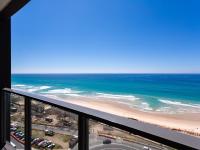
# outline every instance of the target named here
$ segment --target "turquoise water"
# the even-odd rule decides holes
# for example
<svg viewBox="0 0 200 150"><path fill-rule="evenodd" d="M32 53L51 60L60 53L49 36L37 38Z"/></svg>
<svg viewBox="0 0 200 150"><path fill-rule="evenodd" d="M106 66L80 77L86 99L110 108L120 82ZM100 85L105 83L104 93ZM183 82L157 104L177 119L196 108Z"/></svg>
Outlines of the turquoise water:
<svg viewBox="0 0 200 150"><path fill-rule="evenodd" d="M130 106L147 111L156 111L174 113L172 112L200 111L200 74L13 74L12 77L12 87L18 89L41 94L46 95L50 95L70 97L87 96L92 97L105 98L113 101L120 102L124 102Z"/></svg>

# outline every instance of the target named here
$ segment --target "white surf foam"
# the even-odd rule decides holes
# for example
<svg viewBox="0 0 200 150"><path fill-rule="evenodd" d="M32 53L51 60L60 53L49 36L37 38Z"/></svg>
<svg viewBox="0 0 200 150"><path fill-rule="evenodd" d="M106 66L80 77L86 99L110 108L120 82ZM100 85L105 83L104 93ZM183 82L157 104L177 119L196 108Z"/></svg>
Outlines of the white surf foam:
<svg viewBox="0 0 200 150"><path fill-rule="evenodd" d="M30 92L34 92L44 90L51 88L51 86L36 86L24 85L18 84L20 85L13 85L13 88L16 89L25 91Z"/></svg>
<svg viewBox="0 0 200 150"><path fill-rule="evenodd" d="M81 91L76 91L69 88L66 88L62 89L57 89L49 90L45 92L42 93L51 94L74 94L81 93Z"/></svg>
<svg viewBox="0 0 200 150"><path fill-rule="evenodd" d="M43 90L51 88L51 86L40 86L39 89L42 90Z"/></svg>
<svg viewBox="0 0 200 150"><path fill-rule="evenodd" d="M104 98L115 99L130 100L134 101L140 99L132 95L124 95L114 94L100 93L96 93L96 97Z"/></svg>
<svg viewBox="0 0 200 150"><path fill-rule="evenodd" d="M142 108L140 109L148 110L152 111L153 110L149 105L147 102L142 102L141 104Z"/></svg>
<svg viewBox="0 0 200 150"><path fill-rule="evenodd" d="M17 85L13 85L13 87L25 87L27 85L19 84L15 84Z"/></svg>
<svg viewBox="0 0 200 150"><path fill-rule="evenodd" d="M161 99L159 99L160 102L170 105L180 106L187 107L200 108L200 105L198 104L190 104L184 103L177 101L173 101Z"/></svg>
<svg viewBox="0 0 200 150"><path fill-rule="evenodd" d="M153 110L147 102L145 102L141 99L133 95L124 95L114 94L100 93L96 93L96 96L94 97L101 98L106 98L110 100L113 100L115 102L125 104L129 106L130 107L134 107L140 109L140 110L151 111Z"/></svg>
<svg viewBox="0 0 200 150"><path fill-rule="evenodd" d="M50 86L40 86L36 87L37 86L30 88L26 89L28 90L26 91L33 92L44 90L51 88Z"/></svg>

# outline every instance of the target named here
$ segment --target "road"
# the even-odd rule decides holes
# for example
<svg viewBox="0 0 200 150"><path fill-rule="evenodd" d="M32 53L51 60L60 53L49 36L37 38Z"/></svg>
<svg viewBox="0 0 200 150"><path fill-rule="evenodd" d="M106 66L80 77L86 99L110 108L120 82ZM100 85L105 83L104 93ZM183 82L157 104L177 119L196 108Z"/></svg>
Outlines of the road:
<svg viewBox="0 0 200 150"><path fill-rule="evenodd" d="M112 144L102 144L102 141L106 138L98 136L97 136L94 138L91 134L90 137L90 145L89 143L90 147L90 150L145 150L142 148L146 145L135 143L126 142L120 143L116 143L116 141L114 140L112 140ZM17 149L24 149L24 145L20 143L13 138L11 136L11 141L15 144ZM78 150L78 144L72 149L74 150ZM155 148L152 148L151 146L151 150L160 150L160 147L159 149Z"/></svg>
<svg viewBox="0 0 200 150"><path fill-rule="evenodd" d="M92 134L91 133L89 137L90 141L89 139L89 144L90 150L144 150L144 146L148 146L142 143L139 143L138 145L138 143L122 141L123 142L119 142L115 140L111 140L112 142L112 144L101 144L104 142L102 141L106 139L107 138L99 136ZM151 147L150 146L151 150L164 150L164 148L162 147L154 148L156 147ZM77 145L71 150L78 150L78 145Z"/></svg>
<svg viewBox="0 0 200 150"><path fill-rule="evenodd" d="M103 144L92 147L90 147L90 150L138 150L138 149L133 147L121 144L117 144L113 143L114 144Z"/></svg>
<svg viewBox="0 0 200 150"><path fill-rule="evenodd" d="M19 150L24 150L24 145L15 140L12 136L11 138L11 142L12 142L16 145L16 149Z"/></svg>
<svg viewBox="0 0 200 150"><path fill-rule="evenodd" d="M129 149L136 150L143 150L143 147L148 145L146 144L148 143L138 143L134 142L120 141L112 140L112 144L102 144L103 142L106 138L101 136L99 136L96 134L90 134L89 137L89 145L91 150L115 150L113 149L120 150L131 150ZM71 135L78 135L78 131L76 130L72 130L65 128L55 128L49 127L42 125L37 125L33 124L32 127L33 129L37 129L42 130L48 129L52 130L56 133ZM16 140L12 138L13 143L15 143L19 149L23 149L24 146L16 141ZM157 146L151 147L150 146L151 150L161 150L165 148L159 145ZM77 150L78 149L78 145L76 145L73 149L73 150Z"/></svg>

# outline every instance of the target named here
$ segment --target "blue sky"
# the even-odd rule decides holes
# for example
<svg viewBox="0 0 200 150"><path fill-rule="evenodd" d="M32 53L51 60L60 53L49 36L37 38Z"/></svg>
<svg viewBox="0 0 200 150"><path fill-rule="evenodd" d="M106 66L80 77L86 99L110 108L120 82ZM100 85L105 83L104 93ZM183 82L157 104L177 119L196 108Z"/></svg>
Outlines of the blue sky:
<svg viewBox="0 0 200 150"><path fill-rule="evenodd" d="M104 0L58 0L33 0L12 18L12 72L15 73L200 73L200 7L200 0Z"/></svg>

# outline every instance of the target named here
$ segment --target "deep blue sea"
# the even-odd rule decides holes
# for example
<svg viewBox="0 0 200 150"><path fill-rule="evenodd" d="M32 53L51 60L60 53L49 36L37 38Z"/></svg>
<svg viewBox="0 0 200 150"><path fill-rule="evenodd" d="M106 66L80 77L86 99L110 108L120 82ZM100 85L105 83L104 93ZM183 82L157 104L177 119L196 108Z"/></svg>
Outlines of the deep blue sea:
<svg viewBox="0 0 200 150"><path fill-rule="evenodd" d="M105 98L114 101L127 104L131 107L146 111L154 111L170 113L185 112L195 112L200 111L200 74L12 74L12 87L17 89L24 90L30 92L37 93L45 95L52 95L64 97L68 98L71 97L85 96L97 98Z"/></svg>

